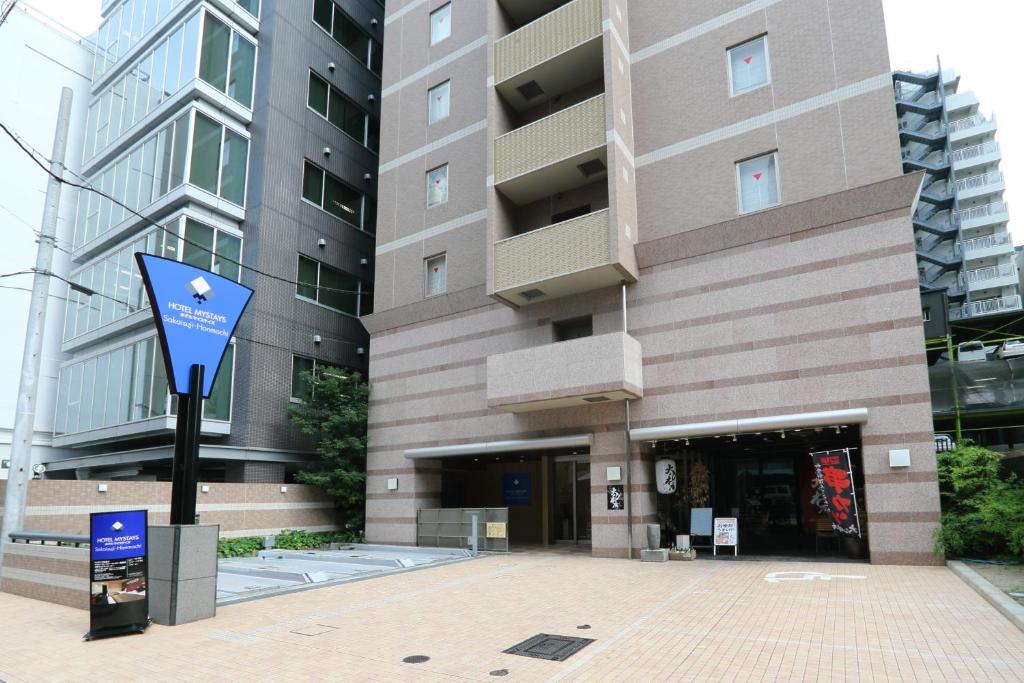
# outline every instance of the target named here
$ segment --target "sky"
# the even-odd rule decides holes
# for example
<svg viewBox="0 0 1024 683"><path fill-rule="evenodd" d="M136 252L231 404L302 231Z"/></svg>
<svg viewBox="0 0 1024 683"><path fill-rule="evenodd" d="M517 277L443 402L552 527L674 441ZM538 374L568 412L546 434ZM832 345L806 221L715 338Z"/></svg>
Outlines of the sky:
<svg viewBox="0 0 1024 683"><path fill-rule="evenodd" d="M953 68L961 76L960 91L973 90L979 101L982 114L997 114L998 129L997 136L1002 152L1001 168L1007 185L1004 200L1010 203L1011 219L1018 212L1024 212L1024 128L1024 93L1019 76L1020 26L1024 25L1024 3L1010 0L883 0L886 19L891 64L894 69L926 70L935 69L936 55L941 56L943 68ZM20 0L26 4L34 6L81 34L88 35L98 27L100 0ZM1024 213L1009 224L1016 244L1024 244ZM864 2L868 0L838 0L842 2Z"/></svg>

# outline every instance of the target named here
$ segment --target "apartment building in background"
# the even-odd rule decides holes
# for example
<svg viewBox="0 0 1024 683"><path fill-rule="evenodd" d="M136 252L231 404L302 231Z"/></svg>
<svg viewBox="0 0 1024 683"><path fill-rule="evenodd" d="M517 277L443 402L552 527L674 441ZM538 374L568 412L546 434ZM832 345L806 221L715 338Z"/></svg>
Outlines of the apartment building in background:
<svg viewBox="0 0 1024 683"><path fill-rule="evenodd" d="M88 99L81 172L86 181L128 205L128 209L88 190L78 193L73 235L67 242L72 262L66 316L50 324L62 333L60 349L68 358L60 364L52 442L64 451L47 464L49 478L169 479L176 408L133 253L143 251L173 258L239 280L256 291L223 362L203 415L200 477L206 481L283 482L312 449L287 422L288 402L302 399L302 372L322 363L365 371L367 336L357 317L369 311L373 261L380 82L382 1L359 0L104 0Z"/></svg>
<svg viewBox="0 0 1024 683"><path fill-rule="evenodd" d="M921 288L927 300L939 301L927 294L945 291L948 302L948 320L953 322L1017 312L1022 310L1018 270L1014 256L1014 245L1008 227L1008 205L1003 201L1004 179L999 167L1001 157L995 116L986 117L979 112L979 101L972 91L958 92L959 75L938 65L935 71L924 73L895 71L893 79L904 171L925 173L914 220L915 237ZM929 310L925 316L939 318L938 312Z"/></svg>
<svg viewBox="0 0 1024 683"><path fill-rule="evenodd" d="M73 107L67 145L67 168L79 172L93 56L90 42L28 6L17 5L0 28L0 110L5 125L28 145L47 156L51 154L62 87L72 88ZM5 243L0 255L0 273L25 273L4 279L0 288L0 310L4 311L7 330L0 355L0 480L8 477L11 445L33 275L29 271L36 263L37 235L40 229L48 177L12 140L0 134L0 218L4 227ZM46 336L41 359L36 418L32 457L33 465L50 460L60 452L52 446L53 411L59 367L62 357L59 333ZM57 227L58 249L54 251L53 271L67 273L76 195L66 189L62 195ZM58 329L62 326L67 285L59 280L50 280L47 314L50 324Z"/></svg>
<svg viewBox="0 0 1024 683"><path fill-rule="evenodd" d="M366 532L372 543L459 543L424 521L442 510L508 506L510 544L579 544L598 557L623 557L646 545L646 523L660 522L666 547L681 533L706 546L704 512L738 519L740 552L814 553L824 518L815 504L810 451L849 449L862 538L835 545L876 562L932 564L939 505L911 209L922 176L902 174L881 2L795 1L682 3L666 0L398 0L386 8L374 313L363 318L372 339ZM657 494L654 463L671 459L677 472L675 493Z"/></svg>

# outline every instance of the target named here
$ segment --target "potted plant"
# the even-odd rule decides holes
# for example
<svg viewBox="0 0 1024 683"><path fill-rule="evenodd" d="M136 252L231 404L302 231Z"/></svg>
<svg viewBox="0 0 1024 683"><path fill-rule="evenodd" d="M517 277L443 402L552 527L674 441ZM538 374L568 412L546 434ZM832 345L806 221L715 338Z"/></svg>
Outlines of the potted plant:
<svg viewBox="0 0 1024 683"><path fill-rule="evenodd" d="M673 546L669 551L669 560L688 561L692 561L697 557L696 549L692 547L684 548L677 548Z"/></svg>

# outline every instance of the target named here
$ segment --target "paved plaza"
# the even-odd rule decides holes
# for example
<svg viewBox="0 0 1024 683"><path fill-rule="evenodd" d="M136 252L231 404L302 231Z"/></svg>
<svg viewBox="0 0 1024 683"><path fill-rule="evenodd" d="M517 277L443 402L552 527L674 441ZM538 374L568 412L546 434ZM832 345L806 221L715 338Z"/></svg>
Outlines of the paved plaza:
<svg viewBox="0 0 1024 683"><path fill-rule="evenodd" d="M88 625L88 612L0 593L0 678L7 683L59 681L617 681L883 681L1021 681L1024 677L1024 635L946 568L758 561L714 561L642 563L549 552L523 552L468 561L222 607L214 619L171 628L153 625L145 635L85 643L80 640ZM506 649L540 633L590 638L594 641L561 663L502 653ZM420 663L404 663L403 658L419 655L430 658Z"/></svg>

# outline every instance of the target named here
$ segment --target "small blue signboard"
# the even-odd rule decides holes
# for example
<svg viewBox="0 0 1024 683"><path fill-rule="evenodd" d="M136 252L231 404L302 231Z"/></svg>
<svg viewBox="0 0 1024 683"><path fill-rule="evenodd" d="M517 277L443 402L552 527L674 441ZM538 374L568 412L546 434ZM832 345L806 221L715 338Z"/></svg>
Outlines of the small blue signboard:
<svg viewBox="0 0 1024 683"><path fill-rule="evenodd" d="M189 373L192 365L202 365L205 369L201 394L204 399L209 397L223 356L237 324L253 293L251 289L232 280L184 263L148 254L135 253L143 277L164 351L171 393L189 395Z"/></svg>
<svg viewBox="0 0 1024 683"><path fill-rule="evenodd" d="M90 630L85 636L88 640L109 636L143 632L149 623L147 575L147 537L148 523L146 510L91 513L90 522Z"/></svg>
<svg viewBox="0 0 1024 683"><path fill-rule="evenodd" d="M503 501L505 505L527 505L531 504L532 491L531 482L531 475L528 473L520 473L518 474L507 474L503 476Z"/></svg>

